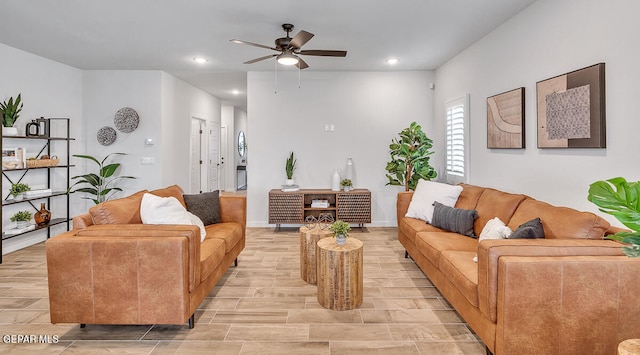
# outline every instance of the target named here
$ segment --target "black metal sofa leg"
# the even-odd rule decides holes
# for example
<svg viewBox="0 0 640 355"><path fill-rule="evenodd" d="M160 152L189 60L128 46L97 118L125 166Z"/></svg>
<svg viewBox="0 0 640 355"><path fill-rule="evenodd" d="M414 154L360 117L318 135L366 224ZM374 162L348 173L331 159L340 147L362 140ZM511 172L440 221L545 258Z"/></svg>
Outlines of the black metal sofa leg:
<svg viewBox="0 0 640 355"><path fill-rule="evenodd" d="M236 257L234 261L234 266L236 266L237 268L238 264L238 260Z"/></svg>
<svg viewBox="0 0 640 355"><path fill-rule="evenodd" d="M85 328L86 326L86 324L82 323L81 325L80 323L80 328Z"/></svg>
<svg viewBox="0 0 640 355"><path fill-rule="evenodd" d="M409 258L409 254L408 251L405 250L405 258Z"/></svg>
<svg viewBox="0 0 640 355"><path fill-rule="evenodd" d="M189 329L193 329L194 328L195 318L195 312L189 319L188 321Z"/></svg>

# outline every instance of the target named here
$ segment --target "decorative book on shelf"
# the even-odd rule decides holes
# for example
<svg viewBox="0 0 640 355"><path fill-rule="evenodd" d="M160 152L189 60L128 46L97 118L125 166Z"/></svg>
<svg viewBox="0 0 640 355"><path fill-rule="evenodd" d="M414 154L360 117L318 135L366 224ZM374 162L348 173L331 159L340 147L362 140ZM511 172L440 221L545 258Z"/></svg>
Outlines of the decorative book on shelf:
<svg viewBox="0 0 640 355"><path fill-rule="evenodd" d="M329 201L325 199L314 199L311 204L311 208L328 208L330 205Z"/></svg>

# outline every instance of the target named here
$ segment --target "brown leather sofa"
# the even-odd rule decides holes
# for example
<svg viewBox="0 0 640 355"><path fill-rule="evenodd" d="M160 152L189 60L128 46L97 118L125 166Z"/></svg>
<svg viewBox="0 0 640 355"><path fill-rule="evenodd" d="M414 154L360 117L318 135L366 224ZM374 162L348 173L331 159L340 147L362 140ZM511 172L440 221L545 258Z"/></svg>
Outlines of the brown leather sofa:
<svg viewBox="0 0 640 355"><path fill-rule="evenodd" d="M89 213L73 218L74 229L47 240L46 247L51 323L58 323L103 324L184 324L188 320L190 329L194 324L194 312L224 274L245 247L246 201L245 196L220 196L220 215L222 222L206 226L206 238L201 242L200 228L190 225L146 225L141 222L139 208L144 190L125 198L109 201L91 208ZM162 197L174 196L184 205L182 189L175 185L170 187L149 192Z"/></svg>
<svg viewBox="0 0 640 355"><path fill-rule="evenodd" d="M404 217L414 192L400 192L397 201L398 237L406 251L447 300L465 320L493 354L615 354L618 344L625 339L640 338L640 308L636 299L640 293L640 259L623 256L620 243L608 240L602 240L604 236L619 230L594 214L563 207L556 207L521 194L512 194L488 188L462 184L463 190L455 207L477 210L479 216L474 223L475 234L479 235L487 221L497 216L513 230L523 223L537 217L541 217L545 239L510 239L482 241L436 228L420 220ZM478 263L472 260L477 253Z"/></svg>

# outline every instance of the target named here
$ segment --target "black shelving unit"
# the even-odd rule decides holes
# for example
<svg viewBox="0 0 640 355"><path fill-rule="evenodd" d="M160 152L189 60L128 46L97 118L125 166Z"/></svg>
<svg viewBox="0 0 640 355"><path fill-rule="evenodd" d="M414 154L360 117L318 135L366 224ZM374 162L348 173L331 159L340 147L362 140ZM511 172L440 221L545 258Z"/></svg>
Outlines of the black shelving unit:
<svg viewBox="0 0 640 355"><path fill-rule="evenodd" d="M47 204L53 215L61 216L60 211L53 211L51 203L52 199L66 197L66 209L65 213L62 217L54 218L47 224L40 226L36 225L35 229L16 234L8 234L2 233L2 238L0 242L0 263L2 263L2 245L5 240L17 237L37 231L46 229L48 238L52 237L50 228L57 225L66 224L66 229L70 230L70 201L68 191L70 187L70 150L70 142L74 140L70 135L70 118L49 118L49 122L51 129L56 125L66 124L66 136L62 137L38 136L3 136L0 145L0 149L3 148L5 140L24 141L40 141L44 142L36 157L37 158L45 154L51 156L52 152L52 142L60 141L65 142L66 156L66 161L61 161L57 166L12 169L2 170L2 181L0 187L4 187L7 184L17 183L21 182L25 183L28 181L30 173L36 173L46 171L46 188L51 190L53 183L52 174L53 170L62 169L66 172L66 178L64 184L57 182L56 187L59 189L63 184L66 188L62 191L54 191L50 194L41 196L36 196L19 200L13 200L9 199L9 194L2 196L2 209L6 206L25 203L30 205L36 211L40 210L37 204L46 200ZM0 220L0 230L4 229Z"/></svg>

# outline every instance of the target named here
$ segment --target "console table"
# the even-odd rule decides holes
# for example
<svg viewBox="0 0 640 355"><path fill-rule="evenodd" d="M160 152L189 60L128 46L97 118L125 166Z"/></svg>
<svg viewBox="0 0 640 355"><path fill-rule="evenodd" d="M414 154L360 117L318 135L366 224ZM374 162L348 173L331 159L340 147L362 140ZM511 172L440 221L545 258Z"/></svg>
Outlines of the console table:
<svg viewBox="0 0 640 355"><path fill-rule="evenodd" d="M278 189L274 189L269 192L269 224L277 224L277 229L283 224L304 224L306 216L313 216L317 218L320 213L331 213L335 220L341 220L350 223L358 224L361 228L366 223L371 223L371 192L367 189L355 189L347 192L343 191L333 191L329 189L302 189L298 191L290 192L284 192ZM325 208L317 208L311 207L312 200L328 200L329 206Z"/></svg>

